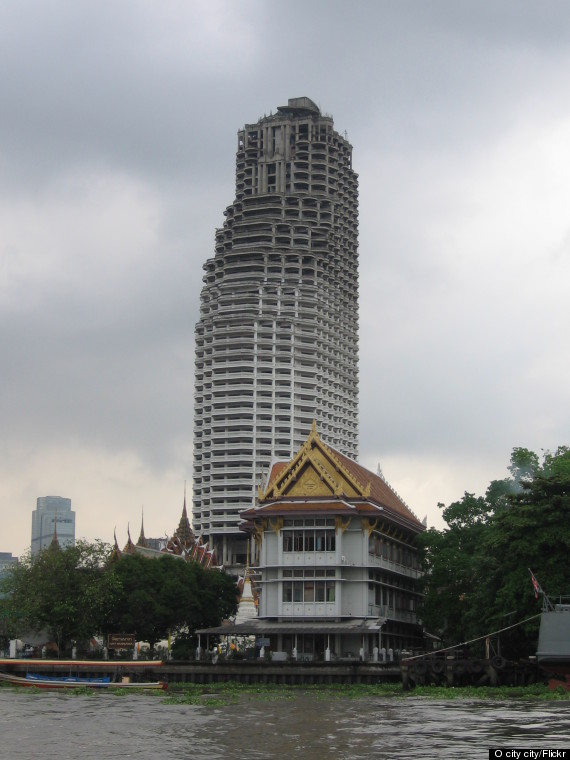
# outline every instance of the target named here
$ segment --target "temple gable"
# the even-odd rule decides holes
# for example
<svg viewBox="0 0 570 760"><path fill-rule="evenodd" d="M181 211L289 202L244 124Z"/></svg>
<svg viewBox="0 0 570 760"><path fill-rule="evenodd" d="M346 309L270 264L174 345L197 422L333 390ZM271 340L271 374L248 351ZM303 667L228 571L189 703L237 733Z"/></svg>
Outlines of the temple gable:
<svg viewBox="0 0 570 760"><path fill-rule="evenodd" d="M295 457L284 467L277 468L277 473L264 490L260 488L259 495L259 502L286 497L303 498L326 497L367 498L370 493L370 484L361 484L354 476L322 441L321 441L314 424L310 435Z"/></svg>

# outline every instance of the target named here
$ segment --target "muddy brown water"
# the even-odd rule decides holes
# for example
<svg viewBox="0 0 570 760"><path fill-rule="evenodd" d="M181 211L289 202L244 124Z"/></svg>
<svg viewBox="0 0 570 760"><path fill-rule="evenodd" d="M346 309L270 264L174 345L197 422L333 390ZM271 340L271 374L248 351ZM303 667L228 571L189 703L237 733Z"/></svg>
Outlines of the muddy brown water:
<svg viewBox="0 0 570 760"><path fill-rule="evenodd" d="M487 758L489 747L570 748L570 704L566 702L546 702L466 700L449 701L420 698L352 698L297 692L263 698L240 697L238 702L222 706L165 704L163 696L101 693L82 695L0 689L0 759L5 760L77 760L142 760L190 758L267 760L284 758L360 760L390 758Z"/></svg>

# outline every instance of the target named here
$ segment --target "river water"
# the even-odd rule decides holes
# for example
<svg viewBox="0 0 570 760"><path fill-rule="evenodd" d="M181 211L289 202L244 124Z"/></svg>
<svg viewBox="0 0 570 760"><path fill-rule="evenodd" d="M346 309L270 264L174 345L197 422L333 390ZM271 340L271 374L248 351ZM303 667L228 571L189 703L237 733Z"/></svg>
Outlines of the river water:
<svg viewBox="0 0 570 760"><path fill-rule="evenodd" d="M417 697L350 697L299 691L255 697L243 693L237 702L221 706L168 704L162 695L96 693L87 695L0 689L0 760L121 760L129 758L140 760L199 758L265 760L288 758L356 760L404 758L454 759L459 758L487 759L489 747L540 749L547 748L570 749L570 702L548 702L465 700L434 700Z"/></svg>

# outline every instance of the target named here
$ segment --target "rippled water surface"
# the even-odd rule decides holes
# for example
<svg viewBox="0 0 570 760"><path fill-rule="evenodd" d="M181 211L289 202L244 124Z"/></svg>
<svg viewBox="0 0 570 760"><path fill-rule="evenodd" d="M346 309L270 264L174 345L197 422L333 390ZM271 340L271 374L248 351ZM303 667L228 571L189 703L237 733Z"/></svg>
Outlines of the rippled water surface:
<svg viewBox="0 0 570 760"><path fill-rule="evenodd" d="M331 757L352 760L375 758L488 758L488 747L564 748L569 746L570 703L562 702L547 703L473 700L442 701L419 698L349 698L298 691L256 698L244 694L237 703L220 707L166 704L163 696L99 693L84 695L0 689L0 759L5 760L27 760L34 758L65 760L106 760L170 758L239 758L264 759L297 757L312 760Z"/></svg>

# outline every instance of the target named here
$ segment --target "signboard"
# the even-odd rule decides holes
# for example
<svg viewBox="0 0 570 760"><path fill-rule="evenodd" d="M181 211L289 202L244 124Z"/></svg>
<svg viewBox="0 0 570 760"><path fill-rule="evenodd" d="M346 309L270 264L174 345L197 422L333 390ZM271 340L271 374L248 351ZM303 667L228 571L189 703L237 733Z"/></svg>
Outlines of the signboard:
<svg viewBox="0 0 570 760"><path fill-rule="evenodd" d="M269 646L270 644L270 638L261 637L257 637L256 640L256 646L262 647Z"/></svg>
<svg viewBox="0 0 570 760"><path fill-rule="evenodd" d="M108 634L107 641L107 648L116 650L134 648L135 644L135 634Z"/></svg>

